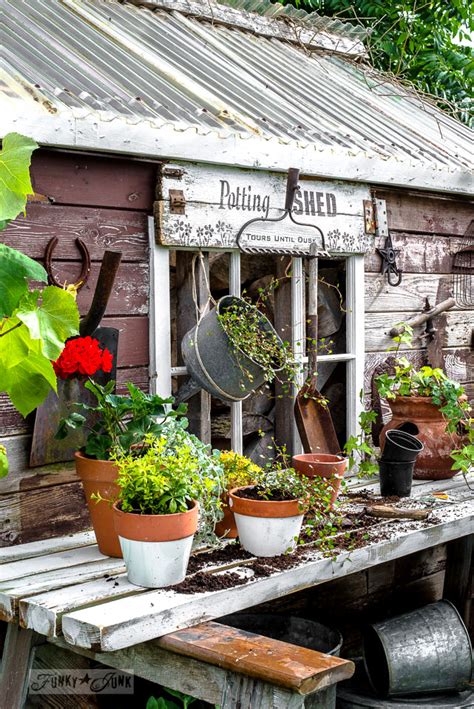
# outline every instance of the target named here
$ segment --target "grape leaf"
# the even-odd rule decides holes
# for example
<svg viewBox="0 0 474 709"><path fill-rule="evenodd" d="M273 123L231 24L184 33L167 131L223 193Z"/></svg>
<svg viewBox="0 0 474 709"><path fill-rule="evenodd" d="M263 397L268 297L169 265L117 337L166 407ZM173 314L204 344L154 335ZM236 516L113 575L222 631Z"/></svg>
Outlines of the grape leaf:
<svg viewBox="0 0 474 709"><path fill-rule="evenodd" d="M27 357L15 366L3 371L0 383L0 390L6 392L17 410L25 416L39 406L47 396L51 388L57 392L57 385L55 373L50 361L41 354L31 353Z"/></svg>
<svg viewBox="0 0 474 709"><path fill-rule="evenodd" d="M28 279L44 282L47 282L47 274L43 267L32 259L18 251L9 247L4 244L0 244L0 317L10 316L18 305L20 300L28 291Z"/></svg>
<svg viewBox="0 0 474 709"><path fill-rule="evenodd" d="M66 291L54 286L48 286L42 292L40 301L40 293L36 291L27 294L22 300L20 305L15 314L28 328L32 340L41 339L43 353L49 360L56 360L63 349L65 340L74 335L78 334L79 322L79 316L77 307L74 297Z"/></svg>
<svg viewBox="0 0 474 709"><path fill-rule="evenodd" d="M34 140L16 133L10 133L4 136L0 153L0 222L13 219L24 210L27 196L34 193L30 178L29 169L32 153L38 146Z"/></svg>
<svg viewBox="0 0 474 709"><path fill-rule="evenodd" d="M2 445L0 445L0 478L2 478L8 475L8 460L5 447Z"/></svg>

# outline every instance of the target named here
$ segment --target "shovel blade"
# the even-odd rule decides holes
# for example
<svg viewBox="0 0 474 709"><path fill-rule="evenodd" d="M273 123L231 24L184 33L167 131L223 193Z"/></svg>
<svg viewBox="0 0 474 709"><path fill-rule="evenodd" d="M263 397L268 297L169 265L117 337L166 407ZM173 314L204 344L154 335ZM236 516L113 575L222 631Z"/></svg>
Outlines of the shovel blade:
<svg viewBox="0 0 474 709"><path fill-rule="evenodd" d="M331 414L326 404L322 404L324 400L319 391L313 388L304 387L297 395L294 411L296 423L303 447L305 453L320 453L339 454L341 450L337 437Z"/></svg>

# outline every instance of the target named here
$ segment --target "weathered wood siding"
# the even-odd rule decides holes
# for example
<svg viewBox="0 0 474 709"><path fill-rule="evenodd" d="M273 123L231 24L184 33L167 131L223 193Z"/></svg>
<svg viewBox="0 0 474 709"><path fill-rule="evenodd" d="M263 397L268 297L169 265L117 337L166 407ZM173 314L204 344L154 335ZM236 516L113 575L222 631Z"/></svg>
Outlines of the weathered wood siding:
<svg viewBox="0 0 474 709"><path fill-rule="evenodd" d="M423 309L425 296L434 305L447 297L452 289L452 255L466 244L465 232L474 216L474 200L460 200L443 196L405 192L375 190L375 197L386 200L389 228L395 249L401 250L396 261L404 273L399 287L391 287L380 273L381 258L375 250L366 256L366 283L365 292L366 314L366 392L370 391L370 381L374 367L387 357L386 348L392 343L387 333L393 325L412 317ZM459 381L465 382L470 396L474 396L474 357L472 347L472 334L474 327L474 309L464 310L455 308L435 319L434 324L439 332L445 367L448 374ZM410 359L419 364L423 363L426 341L415 338L410 348L403 347ZM382 247L385 239L376 237L376 247ZM423 327L415 331L416 336L422 334Z"/></svg>
<svg viewBox="0 0 474 709"><path fill-rule="evenodd" d="M15 220L2 235L2 241L41 261L47 244L54 235L59 239L53 258L54 273L60 281L75 282L80 271L79 255L74 240L79 236L89 248L92 264L89 279L77 296L81 314L86 313L92 298L104 249L122 250L122 260L103 323L120 329L117 379L121 388L125 381L132 381L143 388L148 388L148 306L149 282L147 216L151 213L156 181L156 166L148 163L101 157L80 156L41 150L33 156L32 175L36 195L28 205L26 215ZM27 468L34 416L22 419L4 395L0 397L0 441L7 446L11 467L10 475L0 482L0 545L31 541L82 529L89 525L83 493L72 466L59 465L41 469Z"/></svg>

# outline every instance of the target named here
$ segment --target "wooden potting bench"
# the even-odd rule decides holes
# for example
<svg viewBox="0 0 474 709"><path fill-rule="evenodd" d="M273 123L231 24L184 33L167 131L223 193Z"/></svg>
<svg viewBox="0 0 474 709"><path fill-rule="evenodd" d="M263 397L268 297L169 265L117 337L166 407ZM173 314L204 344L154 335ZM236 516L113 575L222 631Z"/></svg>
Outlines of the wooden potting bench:
<svg viewBox="0 0 474 709"><path fill-rule="evenodd" d="M0 687L0 707L19 708L27 692L29 671L36 644L50 642L114 668L133 671L135 675L193 695L227 709L325 707L328 687L352 675L354 665L350 662L231 628L213 620L228 614L423 550L448 542L448 554L444 593L463 614L469 594L472 544L474 529L474 494L459 475L449 482L415 482L413 496L434 504L435 523L384 520L367 530L366 545L332 559L325 558L316 546L308 546L304 561L295 567L261 578L252 577L248 560L206 567L204 573L233 571L248 577L246 584L212 592L185 594L169 590L142 590L127 581L123 560L101 556L90 532L0 549L0 619L9 623L3 653ZM432 496L436 491L446 492L447 500Z"/></svg>

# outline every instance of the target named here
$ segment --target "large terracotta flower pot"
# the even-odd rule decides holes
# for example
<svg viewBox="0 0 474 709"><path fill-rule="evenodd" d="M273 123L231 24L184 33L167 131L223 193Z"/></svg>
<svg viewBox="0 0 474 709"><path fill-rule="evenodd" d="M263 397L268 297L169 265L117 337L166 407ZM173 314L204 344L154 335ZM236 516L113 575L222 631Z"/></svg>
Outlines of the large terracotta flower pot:
<svg viewBox="0 0 474 709"><path fill-rule="evenodd" d="M337 498L345 472L348 466L348 459L342 455L326 454L301 454L292 457L292 465L297 472L310 478L319 477L327 479L328 488L331 492L330 507L331 509Z"/></svg>
<svg viewBox="0 0 474 709"><path fill-rule="evenodd" d="M124 512L120 509L120 502L114 503L113 510L115 528L118 533L127 569L127 575L130 582L136 585L151 588L159 588L177 584L184 580L192 547L193 538L198 526L198 504L195 500L186 512L171 514L143 514Z"/></svg>
<svg viewBox="0 0 474 709"><path fill-rule="evenodd" d="M447 422L437 407L429 397L398 397L388 402L392 411L393 417L384 427L380 434L380 443L382 451L385 443L385 435L388 430L399 427L408 423L416 426L418 430L416 437L424 444L424 448L417 456L415 465L414 478L419 479L439 480L453 477L458 472L451 469L453 461L450 455L452 450L458 448L461 443L460 436L447 432Z"/></svg>
<svg viewBox="0 0 474 709"><path fill-rule="evenodd" d="M237 528L234 515L229 506L229 498L228 493L221 495L222 509L224 516L215 526L215 532L218 537L229 539L235 539L238 535Z"/></svg>
<svg viewBox="0 0 474 709"><path fill-rule="evenodd" d="M75 457L77 474L81 478L88 507L99 549L103 555L115 557L122 557L122 553L119 540L114 527L112 505L105 501L96 502L90 498L92 494L99 493L106 500L116 501L119 494L119 488L115 481L118 473L115 462L98 460L87 457L80 452L76 452Z"/></svg>

